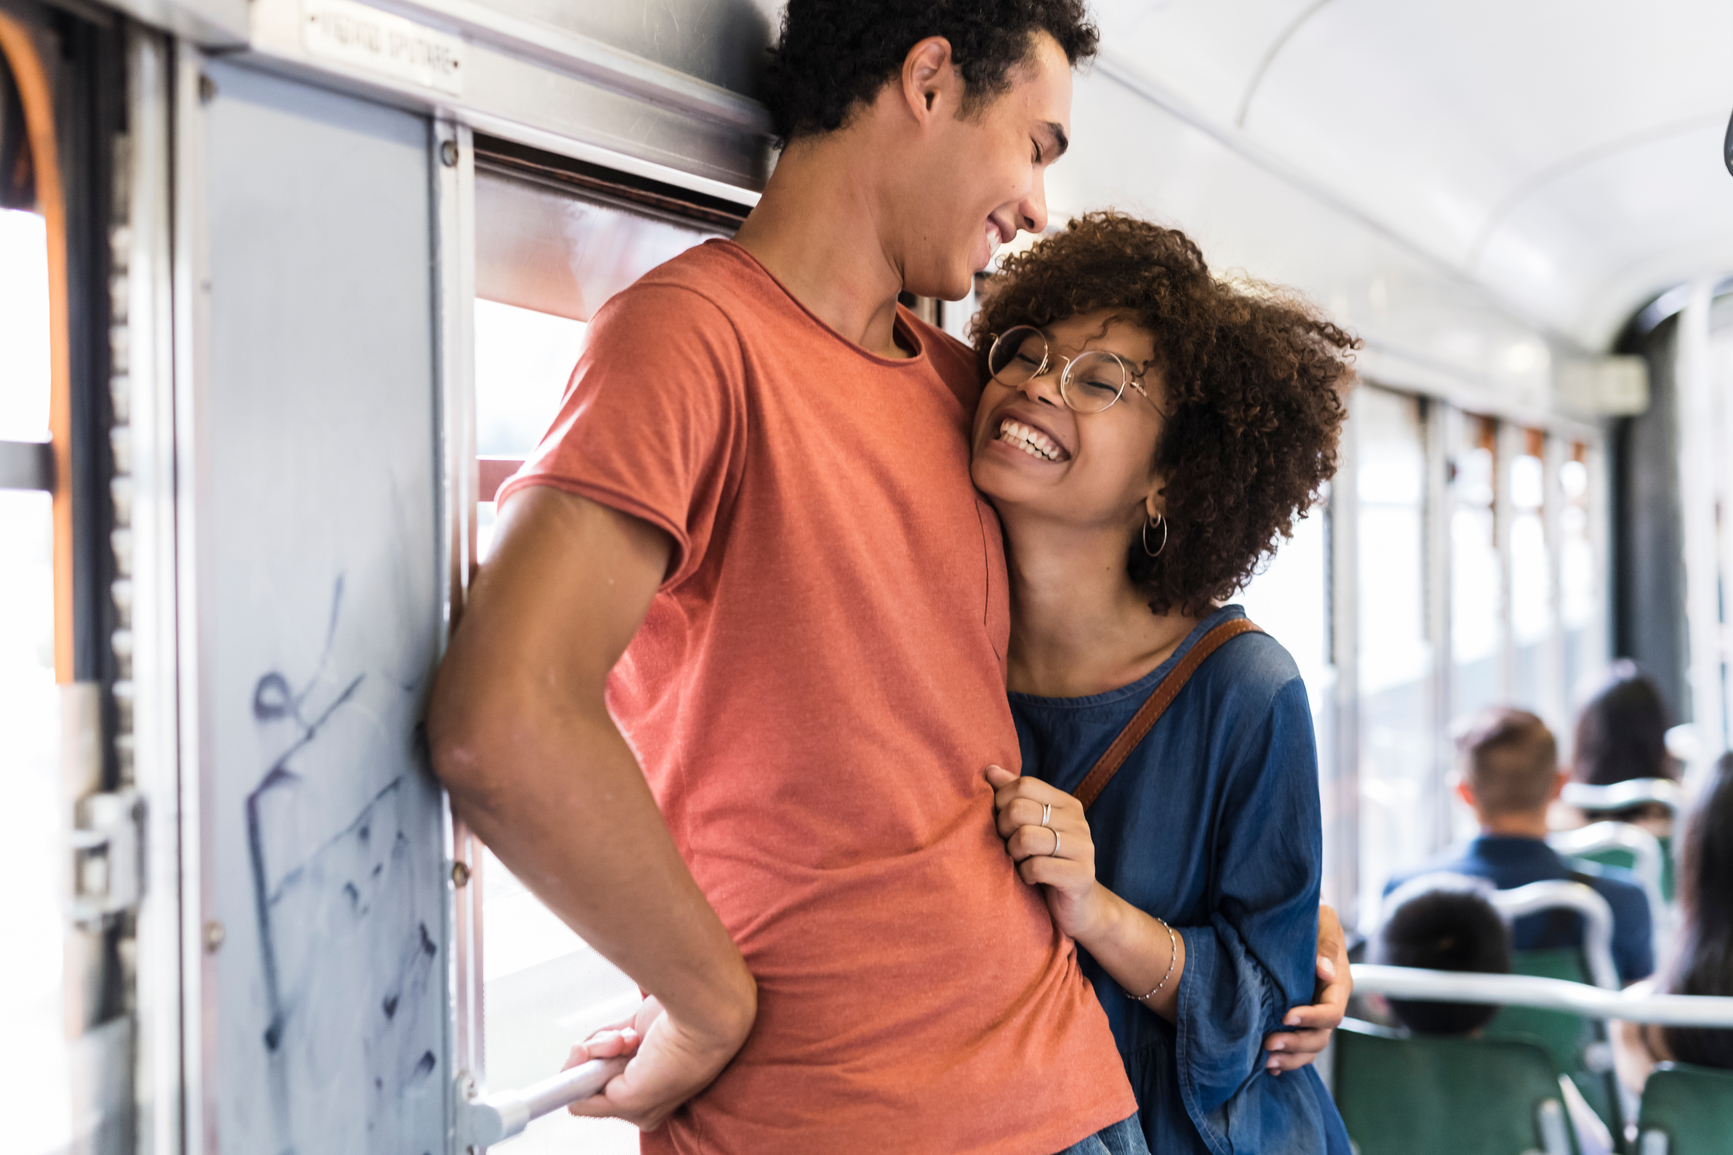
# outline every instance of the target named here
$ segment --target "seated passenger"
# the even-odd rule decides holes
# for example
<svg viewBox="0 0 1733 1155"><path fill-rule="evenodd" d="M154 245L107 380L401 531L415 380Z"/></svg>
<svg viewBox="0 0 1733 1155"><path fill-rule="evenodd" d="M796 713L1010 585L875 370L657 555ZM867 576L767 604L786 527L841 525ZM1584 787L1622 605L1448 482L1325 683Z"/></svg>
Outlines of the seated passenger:
<svg viewBox="0 0 1733 1155"><path fill-rule="evenodd" d="M999 830L1024 881L1040 889L1060 929L1075 940L1137 1096L1143 1136L1159 1154L1349 1152L1344 1124L1317 1073L1263 1055L1263 1036L1297 1025L1293 1008L1313 998L1321 871L1321 824L1316 753L1308 694L1289 653L1226 602L1312 505L1334 469L1353 337L1283 291L1219 283L1184 234L1116 213L1091 213L1006 261L973 332L990 373L973 424L973 480L998 509L1005 536L1013 617L1006 665L1025 776L991 766ZM1110 780L1094 769L1110 747L1126 756ZM1153 719L1144 706L1164 700L1172 706Z"/></svg>
<svg viewBox="0 0 1733 1155"><path fill-rule="evenodd" d="M1440 879L1431 887L1400 901L1380 928L1371 954L1374 962L1386 965L1461 972L1510 973L1510 935L1499 913L1476 887L1476 880L1465 878L1455 887ZM1386 1000L1394 1017L1414 1033L1432 1035L1476 1035L1500 1012L1497 1005L1391 999Z"/></svg>
<svg viewBox="0 0 1733 1155"><path fill-rule="evenodd" d="M1439 870L1489 879L1500 890L1540 881L1577 879L1593 887L1608 902L1614 917L1612 952L1621 984L1647 977L1654 970L1650 911L1645 892L1629 872L1590 863L1567 862L1546 844L1548 807L1561 792L1566 777L1557 768L1556 742L1545 724L1531 712L1497 707L1480 714L1458 741L1459 770L1458 795L1474 811L1480 826L1480 836L1421 867L1393 877L1385 888L1386 896L1407 879ZM1542 912L1516 920L1512 941L1516 951L1582 946L1581 917L1566 913Z"/></svg>
<svg viewBox="0 0 1733 1155"><path fill-rule="evenodd" d="M1374 961L1389 965L1462 972L1505 974L1511 970L1510 935L1501 917L1481 890L1488 884L1472 877L1415 879L1416 892L1406 897L1401 891L1391 896L1396 905L1381 928L1373 948ZM1391 999L1387 1000L1392 1014L1415 1035L1478 1036L1501 1010L1498 1005ZM1570 1078L1560 1075L1560 1093L1576 1136L1579 1155L1611 1155L1613 1146L1610 1133Z"/></svg>
<svg viewBox="0 0 1733 1155"><path fill-rule="evenodd" d="M1665 737L1669 724L1668 712L1658 686L1627 659L1614 664L1610 681L1585 706L1578 717L1571 773L1573 780L1587 785L1604 786L1633 779L1661 778L1678 780L1680 767L1667 751ZM1587 822L1609 820L1635 823L1660 838L1672 835L1673 818L1669 809L1657 803L1647 803L1620 811L1584 811Z"/></svg>
<svg viewBox="0 0 1733 1155"><path fill-rule="evenodd" d="M1733 997L1733 754L1724 754L1685 823L1679 881L1681 924L1676 956L1664 976L1648 984L1658 993ZM1619 1077L1634 1091L1640 1091L1655 1063L1666 1060L1733 1070L1733 1030L1621 1023L1613 1034Z"/></svg>

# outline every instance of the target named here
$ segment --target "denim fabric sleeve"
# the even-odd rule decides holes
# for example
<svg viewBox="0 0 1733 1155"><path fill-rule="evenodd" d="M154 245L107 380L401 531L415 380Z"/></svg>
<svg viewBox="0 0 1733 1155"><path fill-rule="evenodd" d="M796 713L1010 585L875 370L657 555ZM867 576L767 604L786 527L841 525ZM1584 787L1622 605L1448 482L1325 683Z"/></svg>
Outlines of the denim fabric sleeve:
<svg viewBox="0 0 1733 1155"><path fill-rule="evenodd" d="M1308 701L1302 682L1295 676L1279 688L1259 719L1251 706L1226 712L1212 759L1225 784L1215 822L1213 882L1206 906L1213 912L1207 924L1176 928L1185 939L1186 959L1177 1005L1177 1057L1180 1088L1188 1114L1214 1152L1263 1148L1253 1137L1261 1128L1257 1081L1272 1078L1263 1069L1262 1038L1276 1028L1289 1007L1309 1001L1313 991L1321 863L1321 824L1315 744Z"/></svg>

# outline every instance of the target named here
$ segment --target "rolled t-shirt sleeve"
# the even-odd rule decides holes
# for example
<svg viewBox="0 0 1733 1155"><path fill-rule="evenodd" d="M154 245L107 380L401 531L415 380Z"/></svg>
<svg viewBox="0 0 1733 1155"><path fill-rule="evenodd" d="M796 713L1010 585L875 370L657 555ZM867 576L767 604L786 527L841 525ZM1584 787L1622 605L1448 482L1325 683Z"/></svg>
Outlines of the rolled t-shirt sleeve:
<svg viewBox="0 0 1733 1155"><path fill-rule="evenodd" d="M746 432L745 369L740 338L725 314L701 292L673 285L639 283L612 298L591 320L584 347L553 424L527 462L498 492L501 505L524 487L545 485L588 498L653 524L670 535L675 544L664 586L676 585L696 569L739 481Z"/></svg>
<svg viewBox="0 0 1733 1155"><path fill-rule="evenodd" d="M1187 952L1176 1011L1178 1079L1187 1112L1213 1150L1236 1150L1259 1125L1256 1112L1235 1107L1237 1094L1253 1079L1264 1078L1262 1041L1292 1006L1309 1000L1313 989L1321 862L1321 822L1310 711L1303 684L1295 677L1278 691L1261 726L1249 726L1229 745L1226 794L1215 857L1216 882L1209 904L1214 913L1207 924L1180 928Z"/></svg>

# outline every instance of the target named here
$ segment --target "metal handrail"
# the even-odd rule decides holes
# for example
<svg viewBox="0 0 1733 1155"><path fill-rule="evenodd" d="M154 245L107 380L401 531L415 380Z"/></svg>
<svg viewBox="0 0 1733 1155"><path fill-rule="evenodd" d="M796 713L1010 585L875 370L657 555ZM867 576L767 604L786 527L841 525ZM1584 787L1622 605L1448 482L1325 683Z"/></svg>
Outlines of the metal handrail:
<svg viewBox="0 0 1733 1155"><path fill-rule="evenodd" d="M1666 925L1667 907L1662 886L1665 867L1665 855L1658 838L1647 830L1629 823L1604 820L1575 830L1557 832L1548 836L1548 844L1561 855L1581 857L1608 850L1630 852L1634 861L1632 872L1641 884L1649 901L1651 918L1656 931L1655 942L1661 943L1661 932Z"/></svg>
<svg viewBox="0 0 1733 1155"><path fill-rule="evenodd" d="M1562 799L1566 804L1588 811L1618 811L1653 802L1665 806L1676 816L1685 808L1685 792L1677 782L1662 778L1628 779L1604 786L1572 782L1564 785Z"/></svg>
<svg viewBox="0 0 1733 1155"><path fill-rule="evenodd" d="M459 1076L457 1102L458 1150L486 1147L521 1133L531 1121L598 1093L629 1061L623 1058L593 1059L519 1090L482 1095L467 1075Z"/></svg>
<svg viewBox="0 0 1733 1155"><path fill-rule="evenodd" d="M1594 985L1616 991L1620 984L1612 953L1614 921L1611 909L1605 899L1591 887L1578 881L1544 880L1514 888L1489 892L1487 898L1507 921L1553 909L1565 908L1582 915L1585 925L1582 948Z"/></svg>
<svg viewBox="0 0 1733 1155"><path fill-rule="evenodd" d="M1556 979L1518 975L1444 971L1370 964L1354 964L1351 969L1355 991L1413 1000L1526 1006L1567 1012L1584 1017L1664 1025L1733 1028L1733 997L1720 997L1630 993Z"/></svg>

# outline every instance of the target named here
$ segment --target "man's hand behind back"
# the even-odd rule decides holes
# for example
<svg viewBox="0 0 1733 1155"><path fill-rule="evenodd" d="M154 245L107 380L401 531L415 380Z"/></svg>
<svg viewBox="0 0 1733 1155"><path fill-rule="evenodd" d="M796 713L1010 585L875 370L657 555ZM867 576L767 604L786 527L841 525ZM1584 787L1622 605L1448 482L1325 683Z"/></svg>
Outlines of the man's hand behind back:
<svg viewBox="0 0 1733 1155"><path fill-rule="evenodd" d="M649 1131L656 1128L683 1103L709 1084L738 1050L742 1040L730 1038L707 1038L673 1021L653 996L641 1003L632 1017L600 1030L572 1049L565 1066L567 1070L587 1060L631 1056L626 1068L593 1097L570 1105L569 1110L573 1115L619 1117Z"/></svg>

